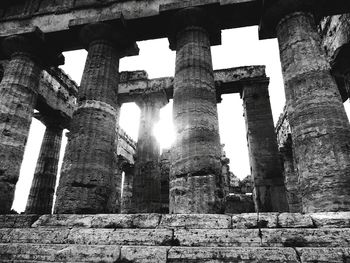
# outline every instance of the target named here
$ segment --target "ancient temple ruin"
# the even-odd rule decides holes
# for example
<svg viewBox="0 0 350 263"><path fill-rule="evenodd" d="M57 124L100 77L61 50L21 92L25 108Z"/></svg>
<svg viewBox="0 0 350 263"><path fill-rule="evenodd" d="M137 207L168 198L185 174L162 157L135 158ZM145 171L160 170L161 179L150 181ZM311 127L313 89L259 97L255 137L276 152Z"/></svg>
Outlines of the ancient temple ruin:
<svg viewBox="0 0 350 263"><path fill-rule="evenodd" d="M148 1L115 0L2 0L0 7L0 262L331 262L348 263L350 258L350 125L343 103L349 98L350 82L350 2L346 0L155 0ZM278 38L286 101L286 108L275 128L273 121L269 95L269 81L264 65L213 70L210 46L221 45L221 30L259 25L259 39ZM220 142L217 107L222 94L238 93L242 99L251 172L246 182L235 182ZM175 75L157 79L149 79L145 71L119 72L119 60L126 56L137 56L139 52L136 41L169 38L170 49L176 51ZM19 216L10 213L31 122L33 117L41 121L46 129L25 212ZM159 118L160 109L173 99L173 117L176 139L171 148L160 155L159 145L151 130ZM57 67L65 62L62 52L84 48L89 51L80 87ZM119 126L120 106L127 102L135 102L141 111L138 141L134 142ZM69 130L59 183L55 194L57 169L63 129Z"/></svg>

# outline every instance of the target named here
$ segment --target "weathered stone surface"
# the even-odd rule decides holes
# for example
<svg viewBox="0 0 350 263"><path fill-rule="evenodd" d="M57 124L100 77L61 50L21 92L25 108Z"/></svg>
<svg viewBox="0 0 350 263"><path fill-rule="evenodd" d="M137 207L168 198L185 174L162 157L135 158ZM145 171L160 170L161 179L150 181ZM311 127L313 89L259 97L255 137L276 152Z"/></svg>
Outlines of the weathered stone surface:
<svg viewBox="0 0 350 263"><path fill-rule="evenodd" d="M175 215L162 215L161 222L160 220L159 228L184 228L189 229L193 228L198 229L220 229L231 228L231 216L227 215L221 215L199 214L177 214Z"/></svg>
<svg viewBox="0 0 350 263"><path fill-rule="evenodd" d="M70 215L61 214L57 215L44 215L39 218L31 227L73 227L98 228L157 228L160 221L161 215L157 214L111 214L105 215L101 214L95 215Z"/></svg>
<svg viewBox="0 0 350 263"><path fill-rule="evenodd" d="M292 138L292 134L287 114L288 114L285 107L283 112L280 116L276 126L277 141L279 149L280 154L282 159L284 171L284 180L286 189L287 199L289 207L289 212L294 213L298 213L302 212L301 196L299 183L298 179L299 177L296 169L296 165L293 151Z"/></svg>
<svg viewBox="0 0 350 263"><path fill-rule="evenodd" d="M171 230L163 229L99 229L75 228L70 231L68 238L66 239L66 243L81 244L91 244L112 245L151 246L172 245L172 238L173 234Z"/></svg>
<svg viewBox="0 0 350 263"><path fill-rule="evenodd" d="M342 248L296 248L297 253L300 257L301 263L316 263L314 262L321 263L344 263L344 252Z"/></svg>
<svg viewBox="0 0 350 263"><path fill-rule="evenodd" d="M61 229L55 228L40 228L35 229L31 228L22 228L24 229L17 228L13 229L9 229L3 228L5 229L0 229L0 243L30 243L53 244L66 244L68 240L69 232L70 234L70 229L66 228L65 229L59 228Z"/></svg>
<svg viewBox="0 0 350 263"><path fill-rule="evenodd" d="M265 246L290 247L348 247L350 244L350 228L340 229L331 228L329 229L262 229L262 242Z"/></svg>
<svg viewBox="0 0 350 263"><path fill-rule="evenodd" d="M61 244L57 245L51 244L50 245L44 244L20 244L0 244L0 256L1 262L5 262L2 260L11 260L11 262L23 262L21 260L27 262L30 260L34 262L104 262L115 262L120 256L120 246L111 246L81 245L67 244L63 245Z"/></svg>
<svg viewBox="0 0 350 263"><path fill-rule="evenodd" d="M176 140L172 149L172 154L170 174L170 213L221 213L221 200L223 196L221 177L221 165L220 158L221 154L216 97L210 47L210 36L205 27L205 20L209 18L203 9L197 8L190 8L178 11L172 22L177 31L172 33L177 39L170 38L171 44L176 50L176 64L174 84L173 116L176 136Z"/></svg>
<svg viewBox="0 0 350 263"><path fill-rule="evenodd" d="M26 228L31 226L39 217L39 215L14 215L9 214L5 215L0 215L0 228Z"/></svg>
<svg viewBox="0 0 350 263"><path fill-rule="evenodd" d="M81 34L84 38L83 42L89 46L87 59L78 96L78 107L73 116L71 130L67 146L65 160L62 167L55 208L55 213L103 213L108 212L110 201L110 195L114 191L112 182L116 166L115 153L114 155L116 136L115 129L117 121L118 111L117 95L119 60L121 50L114 49L116 43L112 43L111 38L114 32L110 25L102 24L93 24L83 27Z"/></svg>
<svg viewBox="0 0 350 263"><path fill-rule="evenodd" d="M247 134L247 138L248 144L250 165L254 184L254 193L257 210L260 212L284 212L289 211L285 186L284 187L283 172L279 156L269 96L268 87L268 81L254 85L248 86L243 89L242 95Z"/></svg>
<svg viewBox="0 0 350 263"><path fill-rule="evenodd" d="M25 211L28 214L50 214L52 210L53 201L56 183L56 179L61 145L63 128L59 126L59 123L52 124L56 121L46 121L46 128L35 171Z"/></svg>
<svg viewBox="0 0 350 263"><path fill-rule="evenodd" d="M276 213L250 213L246 214L242 214L234 215L232 217L232 227L235 228L249 228L247 229L254 228L275 228L277 227L278 219L278 214Z"/></svg>
<svg viewBox="0 0 350 263"><path fill-rule="evenodd" d="M121 249L121 262L125 261L126 262L132 262L136 263L140 262L145 263L164 263L168 262L167 259L167 253L170 248L171 247L164 247L160 246L156 247L138 246L123 246Z"/></svg>
<svg viewBox="0 0 350 263"><path fill-rule="evenodd" d="M197 246L212 247L223 247L227 246L236 247L258 247L262 245L261 237L260 239L259 234L259 229L253 229L214 229L176 229L174 233L174 240L177 242L179 246L189 246L193 247Z"/></svg>
<svg viewBox="0 0 350 263"><path fill-rule="evenodd" d="M316 227L323 227L342 228L346 228L350 227L350 212L330 212L326 213L314 213L309 215L312 219Z"/></svg>
<svg viewBox="0 0 350 263"><path fill-rule="evenodd" d="M214 263L235 262L254 263L258 262L265 263L278 263L282 262L289 263L300 263L297 256L295 252L292 248L234 248L230 247L218 248L208 248L196 247L192 248L182 247L174 247L169 250L168 255L168 262L176 263L199 262Z"/></svg>
<svg viewBox="0 0 350 263"><path fill-rule="evenodd" d="M277 27L277 35L279 43L282 68L284 80L289 122L290 122L296 163L299 176L300 188L303 207L303 212L313 212L346 211L350 210L350 179L348 175L350 168L350 152L348 146L350 142L350 125L336 84L330 73L330 67L320 43L320 37L317 31L313 15L302 12L297 12L284 17Z"/></svg>
<svg viewBox="0 0 350 263"><path fill-rule="evenodd" d="M283 213L278 215L278 226L284 228L313 228L314 224L311 216L307 214L291 213Z"/></svg>
<svg viewBox="0 0 350 263"><path fill-rule="evenodd" d="M253 197L252 195L240 194L229 194L229 195L225 197L224 202L225 210L225 214L232 214L249 213L253 213L255 210L254 204Z"/></svg>
<svg viewBox="0 0 350 263"><path fill-rule="evenodd" d="M25 147L34 110L36 103L41 68L33 59L33 50L30 51L30 40L24 37L14 36L7 39L5 43L9 46L7 52L13 55L5 70L3 79L0 84L0 214L9 213L12 205L16 184L18 179Z"/></svg>

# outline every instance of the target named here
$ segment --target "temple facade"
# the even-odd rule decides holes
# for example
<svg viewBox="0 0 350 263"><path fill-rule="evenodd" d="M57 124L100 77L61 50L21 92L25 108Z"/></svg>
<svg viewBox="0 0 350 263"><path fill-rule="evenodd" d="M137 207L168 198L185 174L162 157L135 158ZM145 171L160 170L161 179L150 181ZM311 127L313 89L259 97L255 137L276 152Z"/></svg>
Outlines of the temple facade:
<svg viewBox="0 0 350 263"><path fill-rule="evenodd" d="M121 1L75 0L54 1L40 0L5 0L0 3L0 252L1 262L266 262L350 262L350 125L343 103L349 98L350 4L348 0L319 1L315 0L188 0ZM221 45L221 30L259 25L259 40L277 38L284 85L286 106L276 128L273 121L265 65L213 70L211 47ZM251 173L251 193L232 194L228 161L223 156L219 132L217 104L221 102L221 94L239 93L242 100ZM138 41L166 37L169 41L169 48L176 52L175 75L157 79L149 79L145 71L119 72L120 58L139 55ZM10 214L32 117L39 119L46 128L24 216ZM159 144L152 132L161 110L169 101L173 99L173 119L176 137L171 149L161 155ZM85 48L88 53L80 87L57 68L65 62L62 52ZM119 127L120 107L125 102L135 102L141 110L140 128L137 142L133 142ZM56 193L56 180L60 146L64 128L68 139Z"/></svg>

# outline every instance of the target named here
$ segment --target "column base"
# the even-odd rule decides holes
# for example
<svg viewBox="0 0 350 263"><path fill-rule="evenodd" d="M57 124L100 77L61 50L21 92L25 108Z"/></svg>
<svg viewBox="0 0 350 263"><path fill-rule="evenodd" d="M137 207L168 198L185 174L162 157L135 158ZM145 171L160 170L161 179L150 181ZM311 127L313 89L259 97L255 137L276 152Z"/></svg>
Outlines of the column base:
<svg viewBox="0 0 350 263"><path fill-rule="evenodd" d="M196 176L177 178L170 181L170 197L169 212L175 214L183 213L187 214L196 213L223 213L223 209L222 202L223 194L219 182L219 176L217 175L210 174L208 175Z"/></svg>

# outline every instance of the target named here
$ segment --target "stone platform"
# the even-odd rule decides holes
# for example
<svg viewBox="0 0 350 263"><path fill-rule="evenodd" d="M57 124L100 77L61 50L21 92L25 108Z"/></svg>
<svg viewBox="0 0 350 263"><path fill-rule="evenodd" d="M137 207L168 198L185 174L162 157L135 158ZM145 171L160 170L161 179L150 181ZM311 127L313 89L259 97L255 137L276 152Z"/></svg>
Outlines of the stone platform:
<svg viewBox="0 0 350 263"><path fill-rule="evenodd" d="M223 215L171 215L147 214L73 215L4 215L0 216L0 262L153 262L262 262L266 263L277 262L317 262L350 263L350 212L337 213L297 214L284 213Z"/></svg>

